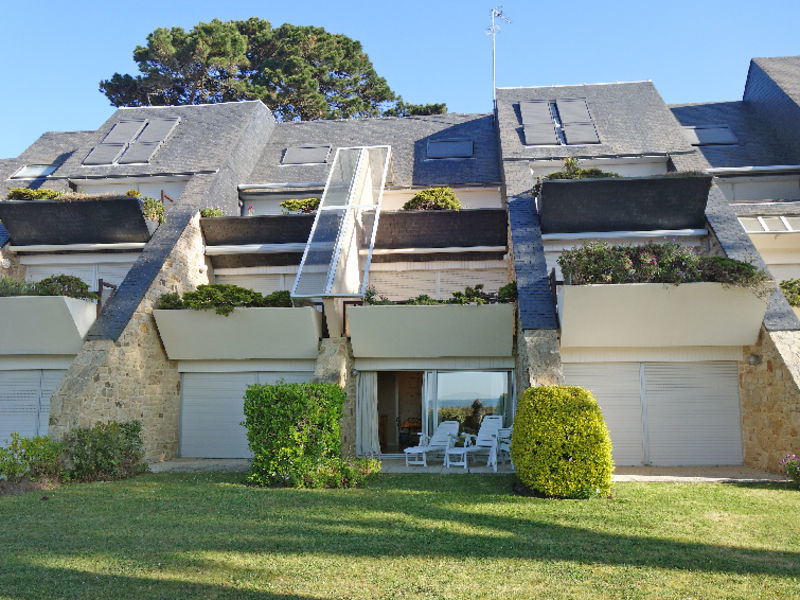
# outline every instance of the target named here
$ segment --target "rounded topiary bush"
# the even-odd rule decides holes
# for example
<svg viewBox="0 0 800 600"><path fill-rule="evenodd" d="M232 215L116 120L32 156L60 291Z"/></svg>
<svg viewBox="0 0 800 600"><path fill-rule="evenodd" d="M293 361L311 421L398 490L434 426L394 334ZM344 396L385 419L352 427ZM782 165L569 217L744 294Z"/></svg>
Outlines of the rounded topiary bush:
<svg viewBox="0 0 800 600"><path fill-rule="evenodd" d="M419 192L403 205L402 210L461 210L461 203L453 190L449 187L432 187Z"/></svg>
<svg viewBox="0 0 800 600"><path fill-rule="evenodd" d="M522 483L535 493L550 497L569 498L584 498L598 496L606 496L610 493L613 468L610 437L599 406L590 392L580 387L568 386L544 386L527 389L519 400L515 418L511 454L518 476Z"/></svg>

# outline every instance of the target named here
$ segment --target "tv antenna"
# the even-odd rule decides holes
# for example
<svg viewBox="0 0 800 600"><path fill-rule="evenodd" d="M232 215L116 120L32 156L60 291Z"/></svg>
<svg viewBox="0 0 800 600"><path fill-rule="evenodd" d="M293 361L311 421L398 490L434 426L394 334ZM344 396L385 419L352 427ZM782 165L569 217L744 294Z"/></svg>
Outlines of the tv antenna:
<svg viewBox="0 0 800 600"><path fill-rule="evenodd" d="M487 35L490 35L492 39L492 75L493 73L492 87L493 101L494 107L496 110L496 34L501 30L500 26L496 23L497 19L501 19L510 24L511 20L504 15L502 6L496 6L490 10L492 23L487 29Z"/></svg>

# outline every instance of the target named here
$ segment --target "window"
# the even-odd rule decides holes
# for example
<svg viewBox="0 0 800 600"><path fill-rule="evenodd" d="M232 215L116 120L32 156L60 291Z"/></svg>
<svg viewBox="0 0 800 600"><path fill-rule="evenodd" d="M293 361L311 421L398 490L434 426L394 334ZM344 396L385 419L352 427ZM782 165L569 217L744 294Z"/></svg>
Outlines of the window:
<svg viewBox="0 0 800 600"><path fill-rule="evenodd" d="M30 164L32 165L27 165L18 170L11 178L36 178L49 176L51 174L56 170L57 166L52 164Z"/></svg>
<svg viewBox="0 0 800 600"><path fill-rule="evenodd" d="M465 139L429 140L427 144L426 159L467 158L472 158L474 150L473 145L473 140L464 138Z"/></svg>
<svg viewBox="0 0 800 600"><path fill-rule="evenodd" d="M321 164L326 162L332 145L310 145L287 147L281 161L282 165Z"/></svg>
<svg viewBox="0 0 800 600"><path fill-rule="evenodd" d="M81 163L86 166L141 163L147 163L179 123L179 118L162 118L149 120L141 119L122 120L114 124L101 143L94 147Z"/></svg>
<svg viewBox="0 0 800 600"><path fill-rule="evenodd" d="M727 124L715 124L713 125L691 126L683 127L684 134L691 145L697 146L714 145L730 145L737 144L738 140Z"/></svg>
<svg viewBox="0 0 800 600"><path fill-rule="evenodd" d="M429 381L435 380L435 392L428 397L427 407L428 431L432 431L437 424L445 420L459 420L466 428L475 429L482 417L491 414L504 416L504 426L510 426L514 412L511 399L511 373L507 371L436 371L428 373Z"/></svg>
<svg viewBox="0 0 800 600"><path fill-rule="evenodd" d="M519 105L525 145L572 145L599 144L600 141L596 126L589 111L588 104L584 98L564 98L553 101L542 100L530 101L521 101Z"/></svg>

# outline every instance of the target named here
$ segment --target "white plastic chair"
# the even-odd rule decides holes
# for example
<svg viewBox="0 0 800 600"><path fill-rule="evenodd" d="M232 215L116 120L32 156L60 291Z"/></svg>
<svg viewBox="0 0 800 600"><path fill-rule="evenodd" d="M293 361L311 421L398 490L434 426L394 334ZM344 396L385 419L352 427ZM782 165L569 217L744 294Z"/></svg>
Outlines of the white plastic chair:
<svg viewBox="0 0 800 600"><path fill-rule="evenodd" d="M514 464L510 454L510 450L513 432L513 428L501 428L498 430L497 443L497 449L498 461L506 462L510 462L512 470L515 470Z"/></svg>
<svg viewBox="0 0 800 600"><path fill-rule="evenodd" d="M486 415L482 421L477 436L469 434L465 437L465 446L448 448L445 452L445 467L462 467L467 471L469 455L479 452L488 451L487 466L491 466L496 473L497 470L498 431L502 426L502 415Z"/></svg>
<svg viewBox="0 0 800 600"><path fill-rule="evenodd" d="M404 449L406 466L415 465L427 466L427 454L444 452L453 445L458 434L459 424L457 421L443 421L436 428L429 440L424 434L420 434L420 443L418 446L410 447Z"/></svg>

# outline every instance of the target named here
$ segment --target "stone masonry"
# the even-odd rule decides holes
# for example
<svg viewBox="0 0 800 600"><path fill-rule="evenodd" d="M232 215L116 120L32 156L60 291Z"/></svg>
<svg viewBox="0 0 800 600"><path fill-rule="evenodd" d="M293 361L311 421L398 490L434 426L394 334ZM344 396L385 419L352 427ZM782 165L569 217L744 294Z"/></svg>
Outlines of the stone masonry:
<svg viewBox="0 0 800 600"><path fill-rule="evenodd" d="M174 458L178 453L180 394L180 379L176 362L168 359L161 344L152 314L153 307L163 293L188 291L208 281L198 216L194 216L186 228L118 340L100 339L86 341L67 372L63 381L51 398L49 434L59 439L75 426L88 427L99 421L120 421L136 419L142 422L146 459L150 461Z"/></svg>
<svg viewBox="0 0 800 600"><path fill-rule="evenodd" d="M18 257L15 253L11 252L7 249L0 248L0 277L5 277L20 280L24 280L25 274L25 266L20 264ZM5 261L8 261L8 267L4 267Z"/></svg>
<svg viewBox="0 0 800 600"><path fill-rule="evenodd" d="M355 364L351 344L347 338L340 337L338 338L325 338L321 340L320 347L315 369L314 382L336 384L345 390L346 400L343 409L343 416L340 422L340 432L342 443L342 455L347 456L355 456L356 426L356 378L351 374Z"/></svg>
<svg viewBox="0 0 800 600"><path fill-rule="evenodd" d="M779 471L779 462L786 454L800 452L800 331L786 331L768 332L763 327L755 345L745 347L743 360L740 364L740 396L742 412L744 459L747 465L772 471Z"/></svg>
<svg viewBox="0 0 800 600"><path fill-rule="evenodd" d="M527 388L548 385L560 385L565 383L562 369L557 331L544 329L536 330L518 330L516 337L515 369L517 392L518 398Z"/></svg>

